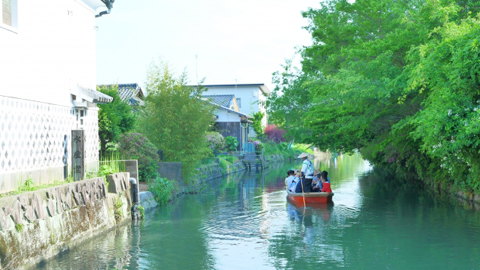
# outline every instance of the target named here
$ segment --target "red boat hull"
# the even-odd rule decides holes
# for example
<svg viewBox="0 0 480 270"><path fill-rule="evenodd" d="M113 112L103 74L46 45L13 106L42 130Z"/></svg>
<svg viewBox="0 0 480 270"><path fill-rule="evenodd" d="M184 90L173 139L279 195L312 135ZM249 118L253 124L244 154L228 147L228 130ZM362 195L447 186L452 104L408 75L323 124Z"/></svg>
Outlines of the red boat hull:
<svg viewBox="0 0 480 270"><path fill-rule="evenodd" d="M322 192L300 193L292 193L287 191L288 195L288 199L295 205L301 207L307 204L322 204L331 203L334 193Z"/></svg>

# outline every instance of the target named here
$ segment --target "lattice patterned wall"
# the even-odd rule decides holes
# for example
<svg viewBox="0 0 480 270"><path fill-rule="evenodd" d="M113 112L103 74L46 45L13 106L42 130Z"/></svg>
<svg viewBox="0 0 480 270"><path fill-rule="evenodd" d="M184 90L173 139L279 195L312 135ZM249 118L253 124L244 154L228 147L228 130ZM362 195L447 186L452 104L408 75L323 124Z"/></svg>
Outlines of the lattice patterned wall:
<svg viewBox="0 0 480 270"><path fill-rule="evenodd" d="M12 98L0 96L0 173L10 173L35 170L42 170L53 167L63 167L65 163L71 164L71 130L76 128L76 122L74 114L74 108ZM86 142L86 163L98 161L98 108L90 108L85 118Z"/></svg>
<svg viewBox="0 0 480 270"><path fill-rule="evenodd" d="M98 108L88 108L87 114L85 118L84 129L86 139L85 150L85 155L86 161L85 159L86 164L90 164L87 168L92 166L91 164L95 164L98 162L99 150L99 144L98 121Z"/></svg>

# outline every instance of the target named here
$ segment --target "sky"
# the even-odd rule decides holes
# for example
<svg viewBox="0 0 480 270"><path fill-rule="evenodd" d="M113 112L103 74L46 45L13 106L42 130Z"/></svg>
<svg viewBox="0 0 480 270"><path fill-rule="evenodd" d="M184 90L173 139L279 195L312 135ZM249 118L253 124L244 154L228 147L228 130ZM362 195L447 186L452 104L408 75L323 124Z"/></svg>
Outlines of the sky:
<svg viewBox="0 0 480 270"><path fill-rule="evenodd" d="M318 9L320 0L116 0L110 13L96 19L97 84L130 83L139 83L144 90L147 76L147 71L152 62L165 61L178 75L185 70L189 78L189 83L196 84L197 80L205 79L204 84L264 83L269 89L273 91L272 73L282 69L281 65L285 63L285 59L293 58L297 49L311 44L311 36L303 27L308 25L308 20L302 17L301 13L310 7ZM299 63L298 55L295 63Z"/></svg>

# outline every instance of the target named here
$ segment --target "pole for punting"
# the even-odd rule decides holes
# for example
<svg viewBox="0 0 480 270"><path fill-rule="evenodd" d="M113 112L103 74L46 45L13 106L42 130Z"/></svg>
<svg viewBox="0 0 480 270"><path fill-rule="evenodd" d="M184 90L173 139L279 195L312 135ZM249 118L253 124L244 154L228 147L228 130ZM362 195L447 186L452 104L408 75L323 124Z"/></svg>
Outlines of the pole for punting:
<svg viewBox="0 0 480 270"><path fill-rule="evenodd" d="M305 182L306 181L303 181L303 184L302 181L303 180L305 180L305 178L303 178L303 179L302 178L300 182L302 189L302 193L304 205L304 211L305 213L306 206L305 195L303 186Z"/></svg>

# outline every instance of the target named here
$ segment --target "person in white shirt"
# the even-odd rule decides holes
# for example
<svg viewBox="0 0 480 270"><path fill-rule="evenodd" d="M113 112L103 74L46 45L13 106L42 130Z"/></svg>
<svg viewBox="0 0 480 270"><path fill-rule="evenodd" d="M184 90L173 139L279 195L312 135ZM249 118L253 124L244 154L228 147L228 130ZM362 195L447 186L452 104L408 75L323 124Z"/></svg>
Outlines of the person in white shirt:
<svg viewBox="0 0 480 270"><path fill-rule="evenodd" d="M301 153L298 157L303 159L302 167L301 172L303 173L304 179L305 180L301 181L303 184L303 192L311 192L312 187L312 183L314 171L314 167L312 163L308 158L309 154L305 153Z"/></svg>
<svg viewBox="0 0 480 270"><path fill-rule="evenodd" d="M290 191L290 192L294 192L294 189L293 191L291 190L292 186L292 184L296 184L295 178L295 172L293 170L289 170L287 173L288 177L285 179L286 189Z"/></svg>

